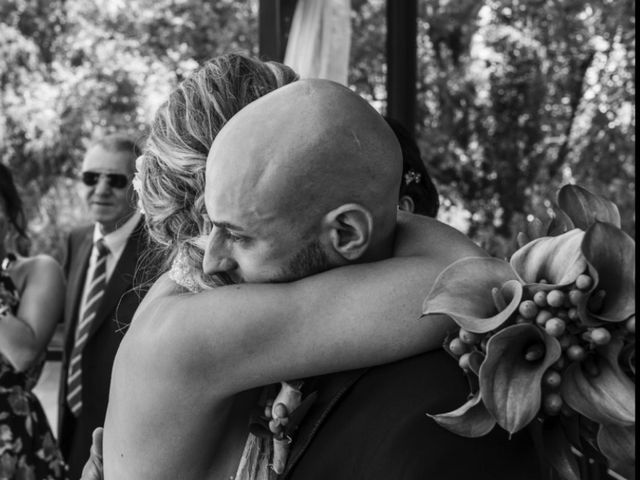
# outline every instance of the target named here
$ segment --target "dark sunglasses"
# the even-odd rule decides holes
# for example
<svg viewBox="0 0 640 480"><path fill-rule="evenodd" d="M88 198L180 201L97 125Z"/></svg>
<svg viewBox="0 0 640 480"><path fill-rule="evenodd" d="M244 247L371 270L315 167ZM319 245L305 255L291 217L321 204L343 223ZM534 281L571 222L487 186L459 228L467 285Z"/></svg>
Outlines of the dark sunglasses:
<svg viewBox="0 0 640 480"><path fill-rule="evenodd" d="M95 186L98 182L101 176L104 175L107 179L108 187L120 189L124 188L128 185L129 181L128 177L123 174L100 173L98 172L86 171L82 173L82 180L85 185L90 186Z"/></svg>

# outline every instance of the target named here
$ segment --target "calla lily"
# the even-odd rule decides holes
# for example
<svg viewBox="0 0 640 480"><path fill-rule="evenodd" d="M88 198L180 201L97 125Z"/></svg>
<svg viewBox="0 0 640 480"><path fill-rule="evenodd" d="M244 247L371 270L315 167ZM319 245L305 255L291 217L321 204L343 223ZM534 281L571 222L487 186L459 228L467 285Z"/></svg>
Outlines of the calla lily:
<svg viewBox="0 0 640 480"><path fill-rule="evenodd" d="M597 440L598 446L609 462L611 468L615 471L630 479L635 478L635 425L625 427L610 425L602 425L598 431Z"/></svg>
<svg viewBox="0 0 640 480"><path fill-rule="evenodd" d="M562 395L567 404L576 411L595 422L607 425L629 426L635 424L635 385L621 369L618 360L623 344L623 339L617 335L608 345L598 348L598 354L593 356L593 360L598 373L594 375L585 371L584 364L580 363L575 363L569 366L565 372L562 387Z"/></svg>
<svg viewBox="0 0 640 480"><path fill-rule="evenodd" d="M548 420L533 422L531 431L538 447L553 468L562 480L580 480L580 470L575 456L571 450L571 441L567 435L566 425L556 419Z"/></svg>
<svg viewBox="0 0 640 480"><path fill-rule="evenodd" d="M566 185L558 191L558 205L567 215L571 220L574 226L580 229L585 230L596 221L611 223L620 229L621 223L620 215L616 205L612 202L600 196L596 195L581 187L576 185Z"/></svg>
<svg viewBox="0 0 640 480"><path fill-rule="evenodd" d="M522 429L538 414L541 404L541 380L544 373L561 356L561 347L557 340L532 324L511 325L493 335L487 343L487 356L480 368L479 376L481 396L487 408L499 425L510 433L514 433ZM535 344L544 345L544 356L536 361L525 360L524 352L528 347Z"/></svg>
<svg viewBox="0 0 640 480"><path fill-rule="evenodd" d="M578 229L573 229L561 235L553 237L541 237L527 244L513 254L510 261L511 265L525 284L545 289L560 288L571 284L581 274L587 269L586 260L579 249L585 233ZM543 278L549 283L542 286L538 281Z"/></svg>
<svg viewBox="0 0 640 480"><path fill-rule="evenodd" d="M459 338L466 346L455 345L450 337L447 345L468 374L473 395L463 406L451 412L429 416L442 426L457 434L470 437L483 436L497 424L510 433L517 432L539 418L546 458L564 480L579 478L580 474L569 445L595 446L597 426L597 449L606 456L613 469L632 478L635 467L635 385L630 376L635 375L635 342L630 339L635 326L635 241L620 229L620 214L614 204L575 185L567 185L559 191L556 215L547 226L539 220L532 221L517 239L520 246L508 262L496 258L478 257L459 260L441 272L423 305L423 314L448 314L463 330L481 335L480 340L461 332ZM540 303L552 298L536 292L561 289L571 304ZM543 376L547 373L545 388L550 388L545 409L541 413ZM559 373L562 379L553 384L550 379ZM591 282L579 276L586 273L591 277ZM560 407L561 400L569 409Z"/></svg>
<svg viewBox="0 0 640 480"><path fill-rule="evenodd" d="M461 328L476 333L486 333L502 325L516 310L522 298L524 285L533 290L559 288L573 283L577 277L587 269L587 262L579 249L585 233L580 230L574 229L557 237L542 237L531 242L520 249L513 255L510 263L496 258L480 257L464 258L453 263L440 274L423 305L423 314L444 314L450 316ZM492 298L491 291L497 287L505 301L505 305L500 309ZM543 278L550 283L546 284L537 283Z"/></svg>
<svg viewBox="0 0 640 480"><path fill-rule="evenodd" d="M629 344L624 347L620 355L620 365L625 368L628 372L628 374L634 377L636 372L635 365L635 343Z"/></svg>
<svg viewBox="0 0 640 480"><path fill-rule="evenodd" d="M554 209L555 214L547 228L547 236L557 236L575 228L585 230L596 221L607 222L620 227L620 215L616 205L612 202L589 191L577 185L565 185L559 191L557 197L557 205ZM536 238L543 235L538 235L530 238Z"/></svg>
<svg viewBox="0 0 640 480"><path fill-rule="evenodd" d="M623 322L635 313L635 241L623 231L609 223L596 222L587 229L581 244L581 251L587 262L589 273L595 281L590 293L600 288L606 292L601 310L597 313L587 311L586 301L579 306L579 313L585 323L596 321L605 322Z"/></svg>
<svg viewBox="0 0 640 480"><path fill-rule="evenodd" d="M440 426L444 427L450 431L461 436L474 438L486 435L492 430L496 422L483 403L479 391L463 405L457 409L447 413L432 415L427 415L436 421Z"/></svg>
<svg viewBox="0 0 640 480"><path fill-rule="evenodd" d="M547 236L557 236L565 233L575 228L576 228L572 220L563 210L557 208L554 209L555 215L552 219L548 227Z"/></svg>
<svg viewBox="0 0 640 480"><path fill-rule="evenodd" d="M469 369L477 376L479 376L480 367L481 367L485 359L485 355L478 351L475 350L469 353Z"/></svg>
<svg viewBox="0 0 640 480"><path fill-rule="evenodd" d="M440 273L431 291L425 300L423 307L423 314L444 314L449 316L461 327L471 332L478 333L485 333L494 329L501 325L515 312L522 297L522 287L516 274L507 262L495 258L483 257L469 257L456 261ZM491 292L493 288L499 289L503 298L508 302L504 309L498 309L492 297Z"/></svg>
<svg viewBox="0 0 640 480"><path fill-rule="evenodd" d="M535 217L530 221L526 225L526 233L525 235L526 241L519 245L519 248L528 242L547 235L547 228L543 222L539 218Z"/></svg>

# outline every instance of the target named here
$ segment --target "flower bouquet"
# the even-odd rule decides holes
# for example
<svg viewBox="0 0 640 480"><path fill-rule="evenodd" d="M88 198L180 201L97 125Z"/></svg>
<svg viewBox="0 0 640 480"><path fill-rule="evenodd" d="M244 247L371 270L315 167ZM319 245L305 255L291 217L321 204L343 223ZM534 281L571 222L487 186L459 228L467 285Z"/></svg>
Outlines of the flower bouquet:
<svg viewBox="0 0 640 480"><path fill-rule="evenodd" d="M575 452L601 461L619 474L633 479L635 471L635 241L620 229L620 216L616 205L578 186L566 185L559 192L555 216L547 225L538 219L529 223L526 234L518 234L519 248L508 261L487 257L464 258L452 264L440 274L424 303L424 314L447 314L460 328L445 339L445 349L458 360L460 367L467 373L472 390L467 402L456 410L431 416L438 424L459 435L474 437L485 435L497 424L511 434L529 427L545 459L563 480L580 480L580 471Z"/></svg>

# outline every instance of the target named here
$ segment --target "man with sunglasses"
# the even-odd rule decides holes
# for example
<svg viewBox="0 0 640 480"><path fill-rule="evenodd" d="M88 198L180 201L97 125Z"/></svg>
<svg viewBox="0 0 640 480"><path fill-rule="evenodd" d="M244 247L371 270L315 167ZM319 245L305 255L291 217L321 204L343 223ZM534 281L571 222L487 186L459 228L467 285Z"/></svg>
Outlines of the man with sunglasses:
<svg viewBox="0 0 640 480"><path fill-rule="evenodd" d="M84 464L88 458L92 431L104 424L112 366L116 351L127 327L142 297L142 291L134 285L136 263L148 241L142 216L136 207L137 199L132 185L135 163L139 150L134 141L125 136L117 134L102 138L88 149L82 163L82 190L92 224L72 231L68 238L65 268L68 284L65 302L65 342L60 384L58 434L61 449L69 466L69 478L79 478Z"/></svg>

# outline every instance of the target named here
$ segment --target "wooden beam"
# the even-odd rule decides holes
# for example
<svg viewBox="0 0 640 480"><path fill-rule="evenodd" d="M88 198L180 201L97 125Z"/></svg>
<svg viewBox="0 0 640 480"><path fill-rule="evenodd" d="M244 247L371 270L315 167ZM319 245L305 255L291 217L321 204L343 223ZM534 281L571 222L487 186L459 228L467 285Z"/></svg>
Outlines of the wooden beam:
<svg viewBox="0 0 640 480"><path fill-rule="evenodd" d="M281 0L260 0L259 5L259 53L262 60L270 60L281 61L280 55L281 47L281 31L280 8Z"/></svg>
<svg viewBox="0 0 640 480"><path fill-rule="evenodd" d="M282 62L286 51L286 44L293 15L297 4L297 0L260 0L259 5L259 54L261 59Z"/></svg>
<svg viewBox="0 0 640 480"><path fill-rule="evenodd" d="M417 0L387 0L386 6L387 24L386 54L387 60L387 77L386 81L387 91L387 115L399 121L410 133L415 134L416 110L417 43L417 15L418 9Z"/></svg>

